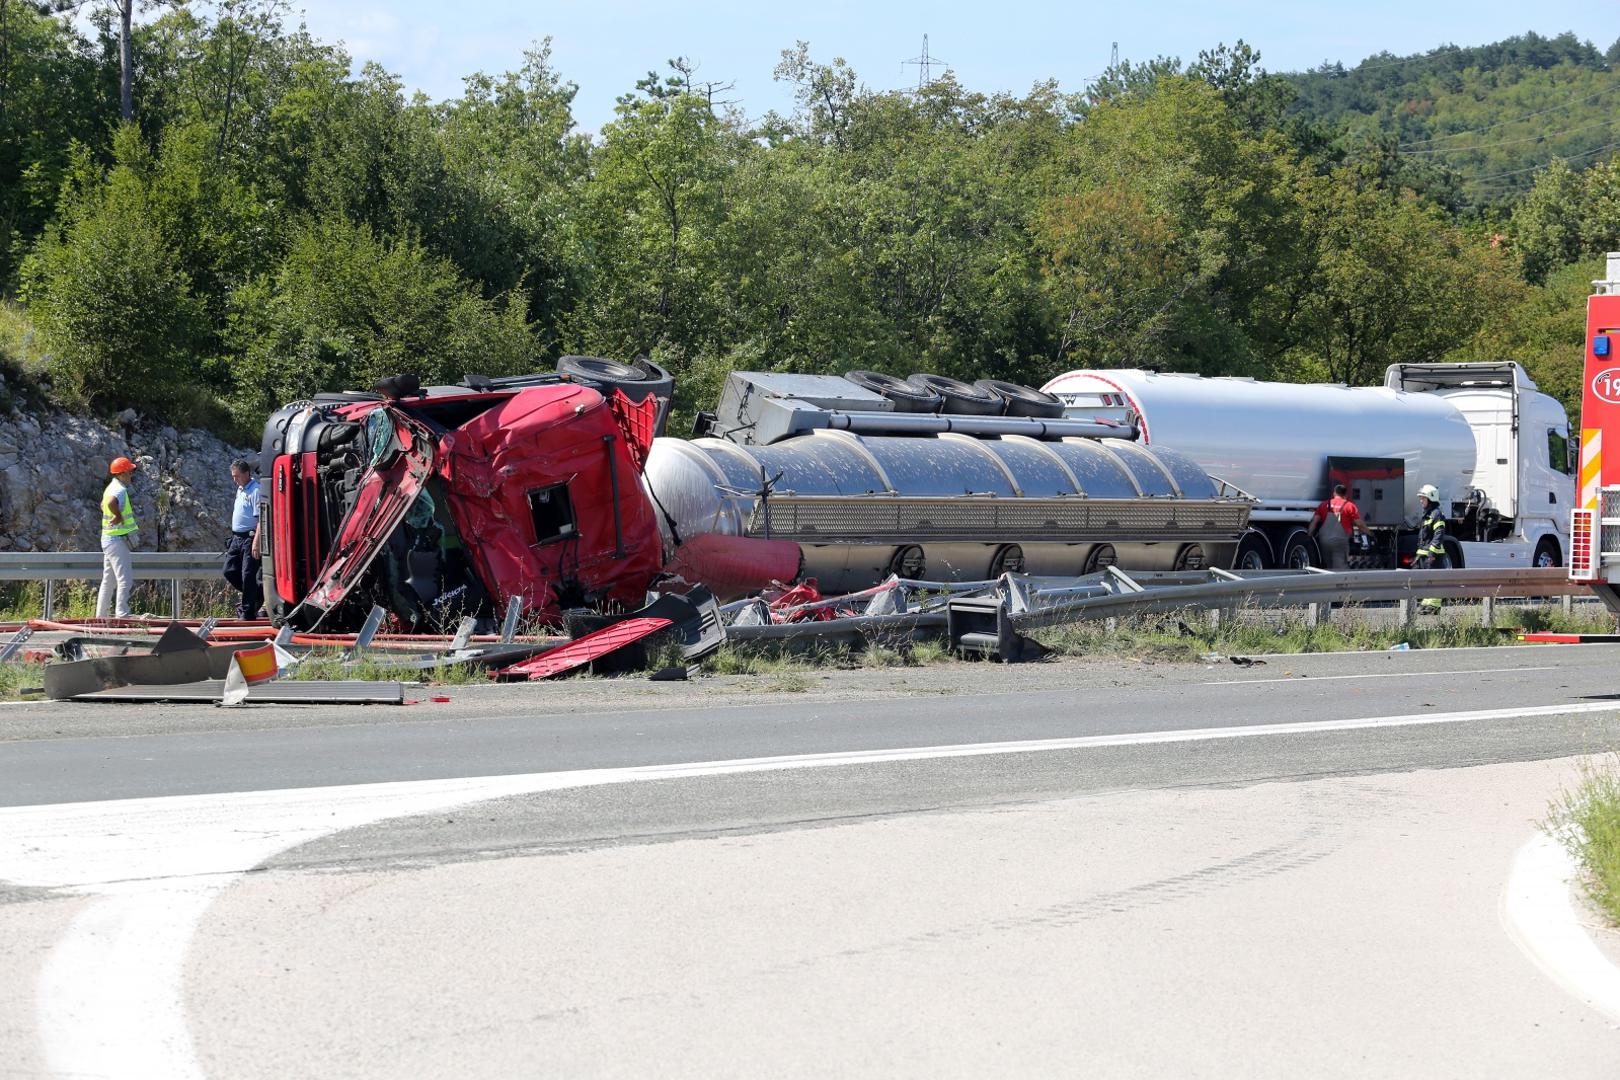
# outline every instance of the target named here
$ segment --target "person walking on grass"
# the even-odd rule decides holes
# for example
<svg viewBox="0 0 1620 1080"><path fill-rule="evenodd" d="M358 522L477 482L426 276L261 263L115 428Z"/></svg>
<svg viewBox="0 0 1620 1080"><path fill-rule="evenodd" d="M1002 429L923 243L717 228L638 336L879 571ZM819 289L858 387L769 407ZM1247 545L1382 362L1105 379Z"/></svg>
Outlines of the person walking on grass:
<svg viewBox="0 0 1620 1080"><path fill-rule="evenodd" d="M228 540L222 575L241 595L237 610L238 619L249 620L259 618L263 599L261 561L258 556L257 531L259 523L259 504L260 485L246 459L236 459L230 466L231 477L237 487L231 521L231 536Z"/></svg>
<svg viewBox="0 0 1620 1080"><path fill-rule="evenodd" d="M111 479L104 490L100 505L102 516L101 545L103 556L103 573L97 601L97 616L126 618L130 615L129 596L133 575L132 544L138 527L132 507L130 485L136 470L135 464L127 457L119 456L109 464Z"/></svg>

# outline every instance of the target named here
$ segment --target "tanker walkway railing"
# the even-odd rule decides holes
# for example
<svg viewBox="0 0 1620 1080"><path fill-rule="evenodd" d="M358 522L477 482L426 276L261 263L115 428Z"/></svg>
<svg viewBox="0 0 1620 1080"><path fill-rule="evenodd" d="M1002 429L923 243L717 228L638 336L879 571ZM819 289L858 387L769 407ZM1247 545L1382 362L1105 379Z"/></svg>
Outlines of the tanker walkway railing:
<svg viewBox="0 0 1620 1080"><path fill-rule="evenodd" d="M0 552L0 581L40 581L44 584L42 612L45 619L53 619L57 582L72 580L100 581L104 559L100 551ZM170 582L170 614L177 619L181 614L183 582L190 580L214 580L221 579L223 552L163 552L133 551L132 555L134 580L166 580Z"/></svg>

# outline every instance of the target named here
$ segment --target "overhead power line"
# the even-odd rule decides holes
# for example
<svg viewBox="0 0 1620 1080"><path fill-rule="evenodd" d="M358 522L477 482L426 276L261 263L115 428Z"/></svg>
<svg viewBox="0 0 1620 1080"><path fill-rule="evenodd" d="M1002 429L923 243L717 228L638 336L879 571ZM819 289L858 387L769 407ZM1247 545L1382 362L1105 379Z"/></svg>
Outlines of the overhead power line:
<svg viewBox="0 0 1620 1080"><path fill-rule="evenodd" d="M1453 153L1462 153L1499 147L1544 141L1577 132L1610 125L1620 116L1612 116L1606 119L1557 131L1516 139L1454 147L1438 148L1423 150L1399 150L1398 152L1406 156L1412 156Z"/></svg>
<svg viewBox="0 0 1620 1080"><path fill-rule="evenodd" d="M1399 149L1404 150L1466 135L1480 133L1498 127L1523 121L1552 113L1575 105L1589 102L1620 89L1620 80L1605 89L1581 99L1573 99L1554 106L1511 119L1503 120L1477 128L1460 131L1403 144ZM1412 151L1416 152L1443 152L1441 151Z"/></svg>
<svg viewBox="0 0 1620 1080"><path fill-rule="evenodd" d="M1620 140L1590 150L1565 156L1555 156L1536 165L1479 177L1466 178L1465 183L1478 183L1535 172L1555 161L1563 161L1567 163L1620 147Z"/></svg>

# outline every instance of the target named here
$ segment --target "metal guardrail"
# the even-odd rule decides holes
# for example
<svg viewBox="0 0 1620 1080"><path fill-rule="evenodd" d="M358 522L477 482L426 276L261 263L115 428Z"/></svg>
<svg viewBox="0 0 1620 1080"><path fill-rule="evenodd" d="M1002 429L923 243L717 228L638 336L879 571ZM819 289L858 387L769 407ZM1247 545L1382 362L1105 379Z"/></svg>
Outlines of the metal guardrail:
<svg viewBox="0 0 1620 1080"><path fill-rule="evenodd" d="M1259 571L1127 572L1112 567L1105 572L1072 579L1040 578L1012 575L980 584L978 595L955 596L933 609L881 615L859 615L832 620L728 627L728 636L737 641L773 641L857 639L867 635L947 630L978 615L1014 633L1081 621L1202 608L1305 607L1310 621L1330 606L1393 601L1399 604L1403 621L1412 615L1414 601L1424 598L1482 600L1489 619L1498 599L1590 596L1587 585L1570 581L1564 568L1520 568L1500 570L1355 571L1343 572L1276 570ZM894 584L927 590L927 583L909 582Z"/></svg>
<svg viewBox="0 0 1620 1080"><path fill-rule="evenodd" d="M96 580L101 577L103 562L101 551L13 551L0 553L0 581L40 581L44 583L43 616L48 619L54 617L55 582L67 580ZM223 552L153 552L133 551L132 556L134 580L169 580L171 614L178 618L181 612L182 581L190 580L213 580L221 577Z"/></svg>
<svg viewBox="0 0 1620 1080"><path fill-rule="evenodd" d="M1015 583L1008 598L1008 619L1016 629L1033 629L1086 619L1164 612L1192 607L1215 608L1234 606L1276 607L1381 602L1407 602L1422 598L1467 599L1539 598L1590 594L1588 586L1570 581L1562 568L1519 568L1504 570L1406 570L1325 572L1260 571L1250 572L1212 571L1220 576L1190 583L1173 575L1130 575L1116 571L1102 583L1104 593L1074 598L1048 596L1039 588L1019 593Z"/></svg>

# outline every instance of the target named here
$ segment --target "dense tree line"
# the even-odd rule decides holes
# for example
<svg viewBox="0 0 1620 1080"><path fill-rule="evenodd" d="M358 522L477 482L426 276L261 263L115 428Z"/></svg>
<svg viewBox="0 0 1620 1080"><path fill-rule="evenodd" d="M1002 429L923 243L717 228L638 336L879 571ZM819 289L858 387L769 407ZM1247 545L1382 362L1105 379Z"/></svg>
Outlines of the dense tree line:
<svg viewBox="0 0 1620 1080"><path fill-rule="evenodd" d="M132 33L132 120L120 120L118 23L107 13L92 37L32 2L0 0L0 292L23 304L48 349L55 394L93 409L136 407L178 419L212 419L251 431L276 402L409 368L432 380L536 369L561 352L655 355L678 373L684 406L706 402L734 367L836 372L856 367L1041 381L1067 366L1122 365L1293 379L1376 380L1389 362L1491 354L1522 356L1554 389L1571 394L1579 339L1560 308L1594 254L1620 242L1615 167L1546 170L1514 211L1473 212L1422 184L1386 144L1353 138L1349 118L1319 119L1300 80L1268 75L1242 43L1180 61L1122 65L1077 93L1044 83L1021 95L971 92L948 74L911 93L870 91L843 61L819 62L803 44L784 52L776 75L797 90L793 111L750 122L679 60L630 89L595 137L576 130L572 88L539 44L513 73L469 76L461 96L441 103L405 94L398 77L372 65L355 74L342 50L285 28L270 0L234 0L170 10ZM1577 62L1606 77L1607 59L1563 51L1544 70Z"/></svg>

